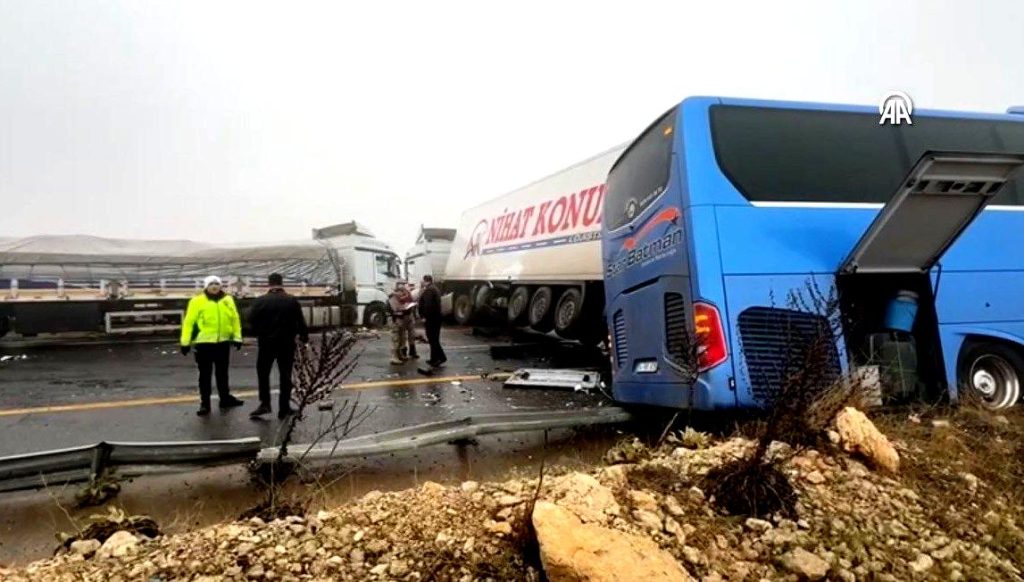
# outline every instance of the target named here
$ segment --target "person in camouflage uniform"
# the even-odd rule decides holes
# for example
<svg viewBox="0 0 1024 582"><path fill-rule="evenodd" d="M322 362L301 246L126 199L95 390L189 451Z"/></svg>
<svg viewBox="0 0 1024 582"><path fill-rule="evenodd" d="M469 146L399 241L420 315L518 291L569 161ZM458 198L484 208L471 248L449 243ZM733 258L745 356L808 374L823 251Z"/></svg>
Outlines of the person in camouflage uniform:
<svg viewBox="0 0 1024 582"><path fill-rule="evenodd" d="M413 315L411 307L413 299L405 284L399 283L387 299L392 317L392 347L391 364L399 365L405 362L407 358L404 352L409 348L411 357L415 357L415 349L413 329Z"/></svg>

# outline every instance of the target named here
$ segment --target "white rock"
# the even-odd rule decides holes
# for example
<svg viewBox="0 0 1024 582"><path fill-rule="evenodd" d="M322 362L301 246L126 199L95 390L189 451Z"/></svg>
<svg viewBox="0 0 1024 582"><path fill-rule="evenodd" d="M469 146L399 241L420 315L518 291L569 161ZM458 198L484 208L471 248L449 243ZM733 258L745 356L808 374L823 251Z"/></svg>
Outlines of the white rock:
<svg viewBox="0 0 1024 582"><path fill-rule="evenodd" d="M745 526L752 531L759 533L764 533L774 528L771 523L765 520L754 518L748 518L745 522Z"/></svg>
<svg viewBox="0 0 1024 582"><path fill-rule="evenodd" d="M108 538L97 552L98 558L115 557L121 557L126 555L138 544L138 540L133 533L121 530L115 533Z"/></svg>
<svg viewBox="0 0 1024 582"><path fill-rule="evenodd" d="M479 488L479 483L475 481L465 481L460 485L461 490L466 493L471 493L477 491Z"/></svg>
<svg viewBox="0 0 1024 582"><path fill-rule="evenodd" d="M928 571L933 567L934 563L933 559L929 556L925 554L920 554L918 558L911 562L909 565L912 571L919 574Z"/></svg>
<svg viewBox="0 0 1024 582"><path fill-rule="evenodd" d="M818 556L802 548L798 547L782 557L782 563L785 568L791 572L810 581L822 580L828 573L830 566L827 562Z"/></svg>
<svg viewBox="0 0 1024 582"><path fill-rule="evenodd" d="M92 539L86 540L79 540L72 543L69 548L71 553L76 555L80 555L86 558L91 557L102 545L98 540Z"/></svg>

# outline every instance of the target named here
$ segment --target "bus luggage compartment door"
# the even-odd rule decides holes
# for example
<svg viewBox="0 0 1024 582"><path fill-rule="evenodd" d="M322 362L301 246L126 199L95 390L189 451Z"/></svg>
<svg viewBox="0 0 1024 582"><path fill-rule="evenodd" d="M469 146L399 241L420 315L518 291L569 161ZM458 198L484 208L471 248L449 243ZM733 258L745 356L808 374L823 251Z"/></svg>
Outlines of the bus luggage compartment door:
<svg viewBox="0 0 1024 582"><path fill-rule="evenodd" d="M1024 155L942 152L929 152L922 156L890 200L883 208L840 267L840 274L869 273L903 273L928 272L994 197L1004 183L1011 180L1024 163Z"/></svg>

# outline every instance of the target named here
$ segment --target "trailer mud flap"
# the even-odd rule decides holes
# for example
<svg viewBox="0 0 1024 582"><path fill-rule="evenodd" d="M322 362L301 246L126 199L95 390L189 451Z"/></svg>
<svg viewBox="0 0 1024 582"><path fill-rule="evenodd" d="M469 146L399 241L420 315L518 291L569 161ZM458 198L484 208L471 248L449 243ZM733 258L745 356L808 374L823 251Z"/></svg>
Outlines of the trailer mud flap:
<svg viewBox="0 0 1024 582"><path fill-rule="evenodd" d="M926 272L938 263L945 252L977 217L1005 183L1011 180L1024 163L1024 155L944 152L928 152L921 157L890 201L886 204L840 267L840 274L869 273L905 273Z"/></svg>

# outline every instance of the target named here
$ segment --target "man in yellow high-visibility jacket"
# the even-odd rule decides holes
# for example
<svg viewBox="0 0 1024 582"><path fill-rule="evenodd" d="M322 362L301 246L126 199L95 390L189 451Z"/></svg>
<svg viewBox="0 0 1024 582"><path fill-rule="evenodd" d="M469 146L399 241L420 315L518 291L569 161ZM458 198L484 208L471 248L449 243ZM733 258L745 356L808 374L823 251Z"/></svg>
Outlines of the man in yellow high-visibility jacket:
<svg viewBox="0 0 1024 582"><path fill-rule="evenodd" d="M199 370L199 388L201 403L197 415L204 416L210 413L211 379L215 372L219 401L219 406L222 410L240 406L244 403L230 394L229 384L230 348L233 344L237 350L242 347L241 319L232 297L223 291L221 280L215 276L208 276L204 281L204 292L190 299L183 322L180 340L182 354L187 355L195 346L195 357Z"/></svg>

